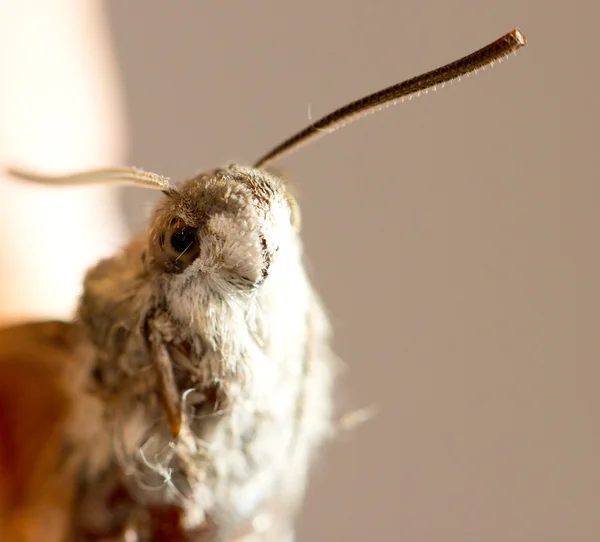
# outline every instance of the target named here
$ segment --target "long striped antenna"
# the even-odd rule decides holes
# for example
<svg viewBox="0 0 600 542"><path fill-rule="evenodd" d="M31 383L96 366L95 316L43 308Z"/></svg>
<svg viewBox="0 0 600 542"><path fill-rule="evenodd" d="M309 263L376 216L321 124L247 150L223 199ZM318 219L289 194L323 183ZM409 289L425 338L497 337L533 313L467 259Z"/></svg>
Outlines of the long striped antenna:
<svg viewBox="0 0 600 542"><path fill-rule="evenodd" d="M255 167L261 168L284 155L292 152L323 135L332 132L357 119L408 98L419 95L437 87L471 73L499 61L504 57L526 45L527 41L526 37L518 28L471 54L444 66L394 85L352 102L323 117L281 143L262 157L255 163Z"/></svg>

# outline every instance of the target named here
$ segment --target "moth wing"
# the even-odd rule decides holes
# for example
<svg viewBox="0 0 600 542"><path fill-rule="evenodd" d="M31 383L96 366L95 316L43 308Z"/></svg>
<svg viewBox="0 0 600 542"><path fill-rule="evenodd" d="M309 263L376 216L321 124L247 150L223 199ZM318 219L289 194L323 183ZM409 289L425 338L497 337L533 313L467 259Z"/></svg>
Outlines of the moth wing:
<svg viewBox="0 0 600 542"><path fill-rule="evenodd" d="M64 431L74 404L73 377L77 372L79 332L74 324L57 321L42 321L0 329L0 540L15 542L30 542L42 540L49 542L64 542L69 540L73 500L76 483L76 471L64 461L63 446Z"/></svg>

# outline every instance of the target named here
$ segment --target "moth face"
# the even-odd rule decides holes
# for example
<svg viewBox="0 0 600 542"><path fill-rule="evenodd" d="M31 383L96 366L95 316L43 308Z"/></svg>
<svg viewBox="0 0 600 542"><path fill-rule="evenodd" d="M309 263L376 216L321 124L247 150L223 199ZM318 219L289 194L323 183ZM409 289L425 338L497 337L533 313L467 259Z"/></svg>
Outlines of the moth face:
<svg viewBox="0 0 600 542"><path fill-rule="evenodd" d="M221 280L233 286L245 289L256 287L265 280L282 244L294 234L297 210L282 181L262 171L238 166L232 166L199 175L185 182L177 193L166 197L156 212L150 233L149 245L152 265L168 274L201 275L208 279Z"/></svg>

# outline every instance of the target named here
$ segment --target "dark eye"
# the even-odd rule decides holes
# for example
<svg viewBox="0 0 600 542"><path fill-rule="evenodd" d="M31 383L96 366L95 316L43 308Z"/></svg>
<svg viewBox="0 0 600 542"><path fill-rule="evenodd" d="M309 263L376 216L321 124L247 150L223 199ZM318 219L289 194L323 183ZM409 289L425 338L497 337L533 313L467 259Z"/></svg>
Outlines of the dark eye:
<svg viewBox="0 0 600 542"><path fill-rule="evenodd" d="M190 249L195 244L196 240L196 233L194 229L188 227L184 227L177 230L173 231L170 237L170 244L172 249L178 253L183 253Z"/></svg>
<svg viewBox="0 0 600 542"><path fill-rule="evenodd" d="M190 264L196 259L200 252L199 241L196 228L185 225L181 219L174 219L171 223L164 239L164 249L170 256L174 258L177 263L186 266Z"/></svg>

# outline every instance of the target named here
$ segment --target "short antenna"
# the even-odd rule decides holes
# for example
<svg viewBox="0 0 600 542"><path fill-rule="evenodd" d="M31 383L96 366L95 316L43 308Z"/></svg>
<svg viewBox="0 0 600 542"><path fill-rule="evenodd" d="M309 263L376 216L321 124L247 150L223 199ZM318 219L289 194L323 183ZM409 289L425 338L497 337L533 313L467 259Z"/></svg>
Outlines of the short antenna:
<svg viewBox="0 0 600 542"><path fill-rule="evenodd" d="M131 184L135 186L148 188L162 191L168 195L174 194L175 190L171 185L168 178L136 168L108 168L87 170L70 174L60 175L50 175L38 173L18 168L10 168L6 170L8 175L28 181L37 183L57 186L64 185L80 185L111 182L121 182Z"/></svg>

